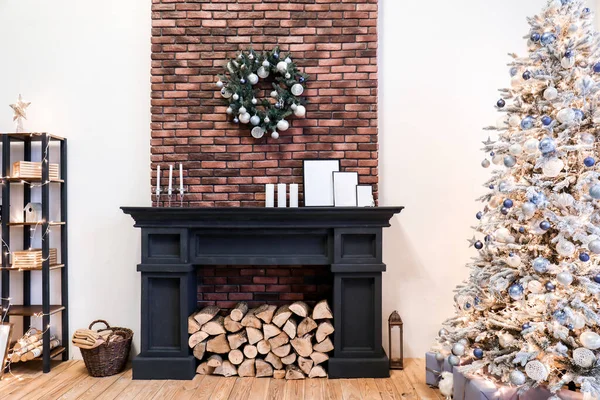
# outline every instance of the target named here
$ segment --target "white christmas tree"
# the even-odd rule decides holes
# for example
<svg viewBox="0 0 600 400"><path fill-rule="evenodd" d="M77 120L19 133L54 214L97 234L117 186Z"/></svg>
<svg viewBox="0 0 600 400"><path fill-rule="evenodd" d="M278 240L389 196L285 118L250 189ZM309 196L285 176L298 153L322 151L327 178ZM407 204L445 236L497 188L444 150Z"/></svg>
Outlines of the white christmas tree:
<svg viewBox="0 0 600 400"><path fill-rule="evenodd" d="M493 129L493 138L484 142L484 151L491 157L481 163L487 169L492 163L500 167L485 185L490 191L480 199L483 203L475 236L470 242L479 253L468 266L471 271L469 279L455 290L456 315L444 323L436 347L438 359L447 358L452 365L464 364L464 372L480 373L504 383L519 386L523 391L539 385L547 385L554 394L567 385L575 386L588 397L600 398L600 262L600 166L596 162L600 148L600 37L593 27L594 17L582 0L551 0L541 14L527 20L532 28L527 36L529 50L526 58L511 54L511 87L502 91L496 106L502 115Z"/></svg>

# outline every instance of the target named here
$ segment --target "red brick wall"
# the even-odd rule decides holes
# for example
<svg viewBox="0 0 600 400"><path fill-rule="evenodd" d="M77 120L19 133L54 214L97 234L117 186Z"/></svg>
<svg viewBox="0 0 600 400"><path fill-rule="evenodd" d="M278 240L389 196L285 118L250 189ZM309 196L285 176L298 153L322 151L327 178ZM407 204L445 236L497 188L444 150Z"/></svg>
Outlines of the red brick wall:
<svg viewBox="0 0 600 400"><path fill-rule="evenodd" d="M191 186L185 202L190 206L264 206L264 183L302 183L302 159L340 159L344 171L358 171L361 184L372 184L377 195L378 172L377 103L377 0L153 0L152 59L152 185L156 184L156 164L162 164L162 184L167 185L167 164L184 164L185 184ZM265 137L259 140L252 139L247 126L230 123L225 113L226 107L215 84L227 60L235 57L237 51L252 46L255 50L270 49L277 45L285 52L290 51L295 62L311 76L305 93L308 102L306 119L291 118L292 127L277 140Z"/></svg>

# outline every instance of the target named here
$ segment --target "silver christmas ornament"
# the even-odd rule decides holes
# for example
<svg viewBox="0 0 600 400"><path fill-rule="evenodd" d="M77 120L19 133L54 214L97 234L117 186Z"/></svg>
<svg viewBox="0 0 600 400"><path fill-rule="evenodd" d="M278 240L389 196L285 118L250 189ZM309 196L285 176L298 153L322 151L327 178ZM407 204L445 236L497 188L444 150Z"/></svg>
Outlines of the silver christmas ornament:
<svg viewBox="0 0 600 400"><path fill-rule="evenodd" d="M579 339L583 346L589 349L594 350L599 349L600 347L600 335L599 335L594 332L590 331L586 331L581 334Z"/></svg>
<svg viewBox="0 0 600 400"><path fill-rule="evenodd" d="M505 167L510 168L514 167L516 164L516 159L514 156L510 155L509 156L505 156L503 160Z"/></svg>
<svg viewBox="0 0 600 400"><path fill-rule="evenodd" d="M597 200L600 199L600 184L595 184L589 189L589 193L592 198Z"/></svg>
<svg viewBox="0 0 600 400"><path fill-rule="evenodd" d="M581 142L585 144L591 145L595 143L595 136L589 133L582 133L580 137Z"/></svg>
<svg viewBox="0 0 600 400"><path fill-rule="evenodd" d="M274 90L274 92L273 90L270 94L270 96L273 98L277 98L278 96L278 92Z"/></svg>
<svg viewBox="0 0 600 400"><path fill-rule="evenodd" d="M264 60L262 64L262 66L266 68L270 67L270 64L268 60Z"/></svg>
<svg viewBox="0 0 600 400"><path fill-rule="evenodd" d="M525 202L521 207L521 209L525 217L531 218L536 213L537 209L537 208L534 203L529 202Z"/></svg>
<svg viewBox="0 0 600 400"><path fill-rule="evenodd" d="M571 108L567 108L560 110L557 114L557 120L562 123L564 124L568 124L574 121L575 119L575 111Z"/></svg>
<svg viewBox="0 0 600 400"><path fill-rule="evenodd" d="M251 101L252 104L255 105L258 103L257 99L255 98L254 97Z"/></svg>
<svg viewBox="0 0 600 400"><path fill-rule="evenodd" d="M253 126L256 126L260 124L260 117L257 115L255 115L251 117L250 122Z"/></svg>
<svg viewBox="0 0 600 400"><path fill-rule="evenodd" d="M231 107L228 107L226 111L227 114L230 115L234 112L233 111Z"/></svg>
<svg viewBox="0 0 600 400"><path fill-rule="evenodd" d="M279 133L277 131L273 131L271 135L272 138L274 139L278 139L279 137Z"/></svg>
<svg viewBox="0 0 600 400"><path fill-rule="evenodd" d="M277 124L277 129L280 131L287 131L289 128L290 127L289 122L288 122L285 120L280 120Z"/></svg>
<svg viewBox="0 0 600 400"><path fill-rule="evenodd" d="M439 336L442 337L446 336L449 332L444 328L443 328L439 330L438 333Z"/></svg>
<svg viewBox="0 0 600 400"><path fill-rule="evenodd" d="M235 95L234 93L232 97L234 101L240 100L239 99L239 95L236 93Z"/></svg>
<svg viewBox="0 0 600 400"><path fill-rule="evenodd" d="M517 156L521 154L523 151L523 149L521 145L519 144L514 144L509 147L509 151L513 156Z"/></svg>
<svg viewBox="0 0 600 400"><path fill-rule="evenodd" d="M292 61L290 57L286 57L286 59L284 60L287 64L291 64L292 62Z"/></svg>
<svg viewBox="0 0 600 400"><path fill-rule="evenodd" d="M574 279L571 273L565 271L560 273L557 276L557 280L560 284L564 286L570 286Z"/></svg>
<svg viewBox="0 0 600 400"><path fill-rule="evenodd" d="M534 154L538 152L539 148L539 140L535 139L536 138L532 138L527 140L524 144L524 148L526 153L530 154Z"/></svg>
<svg viewBox="0 0 600 400"><path fill-rule="evenodd" d="M298 117L304 117L306 114L306 108L302 105L298 105L296 110L294 111L294 115Z"/></svg>
<svg viewBox="0 0 600 400"><path fill-rule="evenodd" d="M286 79L290 79L291 77L292 76L288 73L286 73L285 76Z"/></svg>
<svg viewBox="0 0 600 400"><path fill-rule="evenodd" d="M575 252L576 249L574 244L567 240L560 240L557 245L556 249L559 254L564 257L568 257L572 256Z"/></svg>
<svg viewBox="0 0 600 400"><path fill-rule="evenodd" d="M216 85L218 88L222 88L224 86L223 82L219 80L220 81L217 81Z"/></svg>
<svg viewBox="0 0 600 400"><path fill-rule="evenodd" d="M503 163L504 157L502 155L496 154L492 159L493 164L498 165L502 165Z"/></svg>
<svg viewBox="0 0 600 400"><path fill-rule="evenodd" d="M250 122L251 116L248 112L241 114L239 117L240 122L244 124L246 124Z"/></svg>
<svg viewBox="0 0 600 400"><path fill-rule="evenodd" d="M268 116L266 117L265 117L264 121L265 123L269 123L270 122L270 118Z"/></svg>
<svg viewBox="0 0 600 400"><path fill-rule="evenodd" d="M555 100L558 96L558 90L553 87L548 87L544 92L544 98L549 101Z"/></svg>
<svg viewBox="0 0 600 400"><path fill-rule="evenodd" d="M545 365L541 362L537 360L534 360L527 363L525 369L527 376L534 381L539 382L546 380L548 376L549 372Z"/></svg>
<svg viewBox="0 0 600 400"><path fill-rule="evenodd" d="M460 363L460 358L454 355L452 355L448 357L448 363L453 366L458 366Z"/></svg>
<svg viewBox="0 0 600 400"><path fill-rule="evenodd" d="M253 74L248 75L247 79L250 84L252 85L256 85L258 83L259 79L259 78L256 74L252 73Z"/></svg>
<svg viewBox="0 0 600 400"><path fill-rule="evenodd" d="M445 360L445 356L441 352L437 352L435 356L436 356L436 360L439 362L441 362Z"/></svg>
<svg viewBox="0 0 600 400"><path fill-rule="evenodd" d="M463 356L465 352L465 347L464 345L460 343L457 343L453 345L452 349L452 353L456 356Z"/></svg>
<svg viewBox="0 0 600 400"><path fill-rule="evenodd" d="M595 241L591 241L588 245L589 250L595 254L600 254L600 240L593 240Z"/></svg>
<svg viewBox="0 0 600 400"><path fill-rule="evenodd" d="M481 162L481 166L484 168L489 168L491 164L489 160L485 159Z"/></svg>
<svg viewBox="0 0 600 400"><path fill-rule="evenodd" d="M506 259L506 263L510 266L514 268L518 267L521 263L521 258L517 255L513 255L512 257L510 256Z"/></svg>
<svg viewBox="0 0 600 400"><path fill-rule="evenodd" d="M519 386L523 385L526 381L526 376L522 372L518 370L515 370L510 373L509 379L510 377L510 382L514 385Z"/></svg>
<svg viewBox="0 0 600 400"><path fill-rule="evenodd" d="M278 71L282 73L287 71L288 65L288 64L283 61L282 61L278 63L276 67Z"/></svg>
<svg viewBox="0 0 600 400"><path fill-rule="evenodd" d="M596 357L593 351L586 348L578 348L573 351L573 360L575 364L583 368L589 368L594 365L596 361Z"/></svg>

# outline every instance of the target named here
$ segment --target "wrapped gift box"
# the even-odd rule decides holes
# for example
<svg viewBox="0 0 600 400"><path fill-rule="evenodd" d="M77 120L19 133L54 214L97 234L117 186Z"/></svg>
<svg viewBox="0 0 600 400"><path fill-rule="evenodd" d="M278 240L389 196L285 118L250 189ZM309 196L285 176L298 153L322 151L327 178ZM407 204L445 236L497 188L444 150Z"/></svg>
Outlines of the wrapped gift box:
<svg viewBox="0 0 600 400"><path fill-rule="evenodd" d="M533 389L519 395L517 387L504 386L500 386L490 380L477 376L466 375L460 372L458 369L454 369L453 374L454 385L453 396L453 400L547 400L552 395L548 389L544 387ZM562 390L558 394L561 400L583 400L583 394L566 390Z"/></svg>
<svg viewBox="0 0 600 400"><path fill-rule="evenodd" d="M453 368L446 360L442 361L438 361L436 358L435 353L429 351L426 355L426 381L427 385L434 387L438 387L438 385L442 372L446 371L451 373Z"/></svg>

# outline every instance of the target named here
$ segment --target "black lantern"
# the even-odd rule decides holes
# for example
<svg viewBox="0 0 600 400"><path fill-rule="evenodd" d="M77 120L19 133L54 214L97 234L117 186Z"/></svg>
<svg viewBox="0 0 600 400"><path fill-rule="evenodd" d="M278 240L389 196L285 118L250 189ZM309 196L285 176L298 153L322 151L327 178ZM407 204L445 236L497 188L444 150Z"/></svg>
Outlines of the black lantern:
<svg viewBox="0 0 600 400"><path fill-rule="evenodd" d="M389 353L390 369L394 369L403 370L403 322L400 316L396 310L390 316L388 320L389 330ZM399 330L399 358L393 358L392 336L393 328L398 326Z"/></svg>

